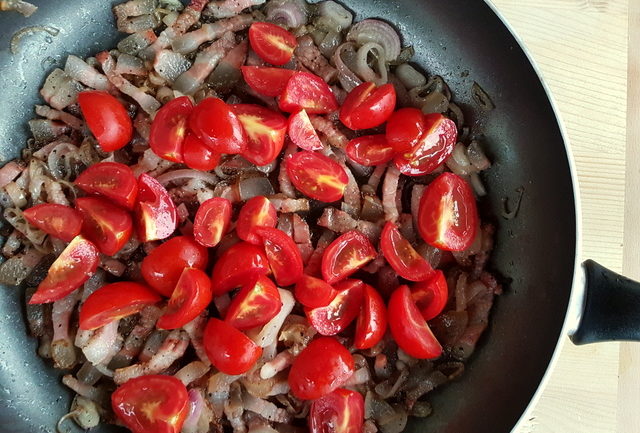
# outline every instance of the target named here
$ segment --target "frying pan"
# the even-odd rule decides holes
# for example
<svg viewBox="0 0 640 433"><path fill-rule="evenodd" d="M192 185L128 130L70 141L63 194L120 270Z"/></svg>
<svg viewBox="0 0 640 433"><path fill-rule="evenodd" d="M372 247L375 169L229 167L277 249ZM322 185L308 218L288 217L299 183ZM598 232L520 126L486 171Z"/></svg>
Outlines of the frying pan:
<svg viewBox="0 0 640 433"><path fill-rule="evenodd" d="M561 125L542 81L521 45L488 3L478 0L393 0L349 0L347 5L358 17L381 17L397 26L405 45L415 46L415 62L429 73L441 75L448 83L475 133L482 133L484 146L494 164L484 177L489 194L481 204L486 215L496 215L498 230L491 267L507 278L507 290L496 302L489 327L461 379L432 394L434 414L425 420L411 419L406 432L474 433L511 431L533 399L554 356L559 339L569 331L577 343L614 339L637 339L640 319L637 285L588 261L582 268L576 260L579 220L575 178ZM0 114L0 164L18 156L28 136L27 121L34 116L33 107L39 100L38 91L51 68L61 67L70 52L85 57L113 46L123 36L115 30L110 6L122 0L33 0L40 9L28 19L14 13L0 13ZM53 432L55 422L68 411L72 395L60 384L60 373L36 355L36 341L27 336L21 289L2 287L0 295L0 432ZM22 27L45 24L61 30L55 37L40 32L23 39L15 56L8 51L10 37ZM485 113L473 101L471 87L475 81L483 87L497 107ZM501 219L504 198L516 199L518 187L525 190L516 219ZM573 325L564 322L571 303L575 308ZM102 425L94 432L122 432L118 427ZM583 282L589 282L585 296Z"/></svg>

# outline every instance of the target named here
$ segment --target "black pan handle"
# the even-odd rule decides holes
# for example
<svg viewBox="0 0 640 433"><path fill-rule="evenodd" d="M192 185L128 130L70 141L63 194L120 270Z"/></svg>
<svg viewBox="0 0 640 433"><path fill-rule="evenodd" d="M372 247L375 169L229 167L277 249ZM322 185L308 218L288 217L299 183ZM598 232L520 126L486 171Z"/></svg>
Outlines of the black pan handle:
<svg viewBox="0 0 640 433"><path fill-rule="evenodd" d="M579 325L574 334L569 336L573 343L578 345L606 341L640 341L640 283L620 275L600 265L592 260L588 260L583 263L586 281L584 305Z"/></svg>

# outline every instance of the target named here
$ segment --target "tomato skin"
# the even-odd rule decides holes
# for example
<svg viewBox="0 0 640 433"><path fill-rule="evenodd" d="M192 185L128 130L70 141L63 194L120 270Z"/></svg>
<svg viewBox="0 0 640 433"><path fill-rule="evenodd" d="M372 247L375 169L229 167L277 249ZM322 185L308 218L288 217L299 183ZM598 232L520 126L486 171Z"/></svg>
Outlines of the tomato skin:
<svg viewBox="0 0 640 433"><path fill-rule="evenodd" d="M277 25L265 22L254 22L249 29L249 39L252 49L265 61L273 65L280 66L286 64L290 60L297 45L297 41L294 35Z"/></svg>
<svg viewBox="0 0 640 433"><path fill-rule="evenodd" d="M288 134L291 140L295 144L302 149L310 151L315 151L322 150L324 147L304 108L289 117L288 128Z"/></svg>
<svg viewBox="0 0 640 433"><path fill-rule="evenodd" d="M79 235L72 240L54 262L49 269L46 277L39 285L36 291L29 301L29 304L39 304L53 302L63 298L75 290L87 281L96 271L99 261L99 252L97 248L93 243Z"/></svg>
<svg viewBox="0 0 640 433"><path fill-rule="evenodd" d="M241 72L246 83L255 91L263 95L273 97L279 96L284 90L288 81L295 72L294 70L259 66L241 66Z"/></svg>
<svg viewBox="0 0 640 433"><path fill-rule="evenodd" d="M129 210L133 209L138 190L138 183L131 168L124 164L113 162L100 162L90 166L79 175L74 183L82 190L88 194L106 197L111 200L116 204Z"/></svg>
<svg viewBox="0 0 640 433"><path fill-rule="evenodd" d="M362 306L357 322L354 340L354 347L358 349L368 349L374 346L383 338L387 328L387 311L383 299L377 290L371 286L365 284Z"/></svg>
<svg viewBox="0 0 640 433"><path fill-rule="evenodd" d="M320 337L310 343L298 356L292 364L288 380L292 394L297 398L303 400L313 400L328 394L341 386L350 378L354 371L355 365L353 358L347 349L334 338L330 337Z"/></svg>
<svg viewBox="0 0 640 433"><path fill-rule="evenodd" d="M134 213L137 233L140 241L145 242L164 239L170 236L175 230L177 226L177 213L175 205L166 189L154 178L143 172L138 179L138 193L134 209Z"/></svg>
<svg viewBox="0 0 640 433"><path fill-rule="evenodd" d="M380 241L380 247L386 260L390 265L401 277L411 281L424 281L433 276L434 271L429 263L418 253L404 236L400 232L397 226L389 220L385 225L382 231Z"/></svg>
<svg viewBox="0 0 640 433"><path fill-rule="evenodd" d="M211 148L215 153L234 154L238 154L243 152L246 146L247 140L246 134L242 125L238 118L229 105L220 99L211 97L203 100L195 107L190 116L188 123L191 130L203 143Z"/></svg>
<svg viewBox="0 0 640 433"><path fill-rule="evenodd" d="M82 231L86 238L93 242L103 254L110 256L115 254L127 243L131 236L133 229L133 224L129 212L111 203L105 199L94 197L81 197L76 200L76 207L83 217Z"/></svg>
<svg viewBox="0 0 640 433"><path fill-rule="evenodd" d="M80 233L82 225L82 215L77 211L71 207L58 204L52 204L46 203L31 207L23 211L23 215L28 223L50 235L66 242L69 242Z"/></svg>
<svg viewBox="0 0 640 433"><path fill-rule="evenodd" d="M299 249L291 237L282 231L276 228L266 227L258 227L256 231L263 241L265 252L276 281L280 286L287 286L295 284L302 276L303 270L303 260Z"/></svg>
<svg viewBox="0 0 640 433"><path fill-rule="evenodd" d="M118 282L102 286L90 295L81 306L79 317L79 325L81 330L92 330L103 326L115 320L137 313L148 305L152 305L162 300L161 297L148 287L134 282Z"/></svg>
<svg viewBox="0 0 640 433"><path fill-rule="evenodd" d="M322 335L329 336L338 334L348 327L356 318L360 311L363 299L365 287L364 283L359 280L348 279L337 284L333 287L337 293L334 298L328 305L312 309L305 309L306 316L313 327Z"/></svg>
<svg viewBox="0 0 640 433"><path fill-rule="evenodd" d="M409 152L413 146L417 144L425 130L425 126L424 115L421 110L414 108L401 108L391 115L387 122L386 129L386 137L389 144L398 152Z"/></svg>
<svg viewBox="0 0 640 433"><path fill-rule="evenodd" d="M364 266L376 257L377 253L375 249L367 237L357 230L352 230L342 235L336 239L326 248L322 258L322 265L321 267L323 278L328 284L333 284L349 276Z"/></svg>
<svg viewBox="0 0 640 433"><path fill-rule="evenodd" d="M431 279L417 283L411 287L411 296L423 317L427 322L440 314L444 309L448 300L448 287L445 276L441 270L437 270Z"/></svg>
<svg viewBox="0 0 640 433"><path fill-rule="evenodd" d="M177 236L165 242L153 250L142 260L141 269L142 276L147 283L151 287L164 296L170 297L176 286L185 267L193 267L199 269L203 269L207 266L208 258L208 250L189 237L185 236Z"/></svg>
<svg viewBox="0 0 640 433"><path fill-rule="evenodd" d="M337 293L332 286L320 279L309 275L302 275L302 276L297 283L294 290L296 300L304 306L312 309L326 306L336 297Z"/></svg>
<svg viewBox="0 0 640 433"><path fill-rule="evenodd" d="M361 433L364 421L364 400L361 394L355 391L340 388L312 402L308 419L310 433Z"/></svg>
<svg viewBox="0 0 640 433"><path fill-rule="evenodd" d="M206 247L216 247L224 235L228 232L231 221L232 205L228 199L220 197L214 197L203 202L197 211L194 220L194 239L200 244Z"/></svg>
<svg viewBox="0 0 640 433"><path fill-rule="evenodd" d="M257 345L250 339L240 331L229 324L216 318L210 318L204 331L203 342L207 355L213 366L225 374L234 375L242 374L250 370L262 354L262 348Z"/></svg>
<svg viewBox="0 0 640 433"><path fill-rule="evenodd" d="M185 268L182 273L179 279L168 303L168 309L159 319L157 323L157 328L162 329L176 329L182 327L197 317L210 303L212 298L211 289L211 283L208 275L198 268Z"/></svg>
<svg viewBox="0 0 640 433"><path fill-rule="evenodd" d="M381 134L369 135L358 137L349 141L346 148L347 155L354 161L365 166L376 166L387 162L393 159L395 152L394 148L388 144L385 135Z"/></svg>
<svg viewBox="0 0 640 433"><path fill-rule="evenodd" d="M393 292L390 298L388 308L388 321L391 332L394 339L402 350L411 356L418 359L433 359L439 357L442 352L442 347L435 337L412 299L410 290L407 285L402 285Z"/></svg>
<svg viewBox="0 0 640 433"><path fill-rule="evenodd" d="M278 314L282 306L280 295L275 285L268 277L261 275L255 279L252 283L244 286L233 299L229 307L224 320L238 330L248 330L265 324Z"/></svg>
<svg viewBox="0 0 640 433"><path fill-rule="evenodd" d="M372 82L364 82L352 90L347 96L340 110L339 116L342 123L349 128L353 130L360 130L373 128L382 124L390 117L394 110L396 102L396 94L395 89L392 84L385 84L379 87Z"/></svg>
<svg viewBox="0 0 640 433"><path fill-rule="evenodd" d="M131 140L133 132L132 122L125 108L114 96L102 91L91 90L78 93L78 102L83 115L89 128L103 151L108 152L114 151L123 147Z"/></svg>
<svg viewBox="0 0 640 433"><path fill-rule="evenodd" d="M476 203L471 187L461 177L449 172L442 174L428 185L421 199L418 214L418 231L425 242L440 249L451 251L464 251L472 245L476 235L478 224L478 215Z"/></svg>
<svg viewBox="0 0 640 433"><path fill-rule="evenodd" d="M231 247L223 253L214 266L212 273L212 288L214 296L219 296L226 293L235 288L242 286L246 284L259 275L265 275L269 273L269 269L268 260L263 250L255 245L245 242L239 242Z"/></svg>
<svg viewBox="0 0 640 433"><path fill-rule="evenodd" d="M189 168L202 171L210 171L216 168L219 162L221 155L213 151L200 140L193 133L188 132L183 142L182 151L184 162Z"/></svg>
<svg viewBox="0 0 640 433"><path fill-rule="evenodd" d="M255 104L236 104L231 106L237 116L244 129L248 139L246 147L242 153L243 157L250 162L259 166L268 164L275 160L283 147L287 126L287 119L281 114Z"/></svg>
<svg viewBox="0 0 640 433"><path fill-rule="evenodd" d="M335 96L326 82L316 75L306 72L298 72L289 79L286 86L279 99L279 108L283 111L290 113L296 113L303 109L309 114L324 114L336 111L339 107Z"/></svg>
<svg viewBox="0 0 640 433"><path fill-rule="evenodd" d="M277 213L275 208L267 198L263 196L257 196L250 199L244 204L239 213L236 230L237 234L239 238L255 245L262 245L262 240L257 231L261 227L275 227L277 223Z"/></svg>
<svg viewBox="0 0 640 433"><path fill-rule="evenodd" d="M116 389L111 396L111 403L114 412L124 425L134 433L179 433L189 412L189 401L188 392L184 384L175 377L166 375L147 375L131 379Z"/></svg>
<svg viewBox="0 0 640 433"><path fill-rule="evenodd" d="M183 155L183 144L187 131L187 124L188 118L193 110L193 104L188 96L181 96L170 101L159 109L151 125L149 140L149 145L155 154L164 159L175 162L180 163L184 162Z"/></svg>
<svg viewBox="0 0 640 433"><path fill-rule="evenodd" d="M292 183L299 191L310 198L329 203L336 201L342 198L349 179L343 167L330 158L318 153L306 151L301 151L290 156L286 161L286 166L287 172Z"/></svg>

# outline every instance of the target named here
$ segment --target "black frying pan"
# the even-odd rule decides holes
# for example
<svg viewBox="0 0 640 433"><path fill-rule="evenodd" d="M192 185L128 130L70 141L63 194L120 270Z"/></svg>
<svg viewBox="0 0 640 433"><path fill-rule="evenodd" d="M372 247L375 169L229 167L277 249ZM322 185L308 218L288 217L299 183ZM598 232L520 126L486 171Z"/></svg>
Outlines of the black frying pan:
<svg viewBox="0 0 640 433"><path fill-rule="evenodd" d="M495 433L510 431L516 424L541 383L563 331L576 267L576 193L561 127L541 80L518 42L488 4L479 0L400 0L389 2L378 0L349 0L346 5L357 13L357 19L379 16L398 26L405 44L416 47L415 61L429 73L444 76L476 132L483 132L485 146L494 164L484 177L490 194L484 203L491 214L501 215L504 197L516 198L516 189L524 187L524 196L517 218L508 221L500 218L492 267L511 279L507 291L498 300L491 317L491 326L470 362L463 378L433 395L434 415L427 419L410 421L408 432ZM110 6L123 0L32 0L40 9L28 19L14 13L0 13L0 164L16 157L28 137L27 121L34 116L33 107L39 100L38 91L50 69L61 66L70 52L84 57L114 46L122 36L115 30ZM22 290L4 288L0 289L0 432L53 432L55 422L68 411L72 395L60 384L60 374L36 355L36 341L26 335ZM586 306L606 306L610 309L587 309L575 338L577 342L639 337L623 319L635 314L635 323L640 323L638 311L627 311L622 320L617 312L629 308L635 288L628 284L627 291L608 292L610 283L627 284L624 280L592 264L587 267L598 282L586 298ZM18 55L12 56L8 50L11 34L28 25L49 25L61 30L55 38L42 32L23 39ZM473 101L470 89L475 80L492 96L497 109L483 113ZM122 431L112 426L101 426L96 432ZM619 292L623 297L597 298ZM594 316L598 326L589 326Z"/></svg>

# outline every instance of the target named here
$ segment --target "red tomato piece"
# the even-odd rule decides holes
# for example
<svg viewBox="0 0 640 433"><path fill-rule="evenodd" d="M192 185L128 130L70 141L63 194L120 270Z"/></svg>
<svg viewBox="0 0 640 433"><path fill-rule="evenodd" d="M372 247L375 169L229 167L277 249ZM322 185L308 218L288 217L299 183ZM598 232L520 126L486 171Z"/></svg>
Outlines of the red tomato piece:
<svg viewBox="0 0 640 433"><path fill-rule="evenodd" d="M296 300L304 306L312 309L326 306L336 297L337 293L332 286L320 279L307 275L303 275L297 283L294 290Z"/></svg>
<svg viewBox="0 0 640 433"><path fill-rule="evenodd" d="M216 168L219 162L221 155L213 151L192 133L188 132L183 142L182 151L184 162L190 168L203 171L210 171Z"/></svg>
<svg viewBox="0 0 640 433"><path fill-rule="evenodd" d="M91 242L81 236L76 236L66 247L60 255L53 263L49 269L46 277L39 285L36 291L29 301L29 304L39 304L53 302L63 298L75 290L87 281L96 271L99 261L99 252L96 246Z"/></svg>
<svg viewBox="0 0 640 433"><path fill-rule="evenodd" d="M228 199L220 197L215 197L204 201L197 211L194 220L194 237L197 242L206 247L216 247L224 235L228 232L231 220L232 208L232 204Z"/></svg>
<svg viewBox="0 0 640 433"><path fill-rule="evenodd" d="M347 279L333 286L337 293L332 301L327 306L310 309L304 309L309 321L316 330L322 335L330 336L335 335L347 328L355 319L360 311L364 294L364 283L359 280Z"/></svg>
<svg viewBox="0 0 640 433"><path fill-rule="evenodd" d="M348 177L343 167L332 159L328 157L318 153L306 151L301 151L290 156L286 161L286 166L287 172L292 183L298 190L307 196L314 199L325 202L333 202L342 198L348 181Z"/></svg>
<svg viewBox="0 0 640 433"><path fill-rule="evenodd" d="M263 196L257 196L248 200L241 209L238 216L236 231L239 238L253 244L258 245L262 244L262 239L256 230L261 227L275 227L277 223L277 213L275 208L267 198Z"/></svg>
<svg viewBox="0 0 640 433"><path fill-rule="evenodd" d="M245 242L239 242L231 247L223 253L214 266L212 273L212 287L214 296L219 296L226 293L235 288L248 284L259 275L265 275L269 273L269 267L268 260L263 250L255 245Z"/></svg>
<svg viewBox="0 0 640 433"><path fill-rule="evenodd" d="M420 311L424 319L428 321L439 315L444 309L448 300L448 286L444 275L441 270L436 270L434 275L431 279L415 284L411 289L412 298Z"/></svg>
<svg viewBox="0 0 640 433"><path fill-rule="evenodd" d="M240 121L229 105L218 98L206 98L197 105L192 112L189 118L189 127L199 139L216 153L233 154L238 154L243 152L246 146L247 138L243 127Z"/></svg>
<svg viewBox="0 0 640 433"><path fill-rule="evenodd" d="M362 307L357 321L354 342L354 347L358 349L368 349L376 345L383 337L387 328L387 314L385 305L381 296L377 290L371 286L365 284L363 298Z"/></svg>
<svg viewBox="0 0 640 433"><path fill-rule="evenodd" d="M420 202L418 214L418 230L422 238L431 245L444 250L453 251L462 251L468 249L472 244L475 238L478 225L478 216L475 198L471 189L467 182L455 174L446 172L442 174L427 186Z"/></svg>
<svg viewBox="0 0 640 433"><path fill-rule="evenodd" d="M158 329L176 329L182 327L197 317L209 304L212 298L210 277L201 270L197 268L184 268L169 301L167 310L160 318L157 323Z"/></svg>
<svg viewBox="0 0 640 433"><path fill-rule="evenodd" d="M250 370L262 354L262 348L260 347L240 331L224 321L214 318L210 318L204 331L203 342L206 353L213 366L223 373L231 375L240 375Z"/></svg>
<svg viewBox="0 0 640 433"><path fill-rule="evenodd" d="M175 205L166 189L154 178L143 172L138 179L138 193L134 210L136 228L139 240L145 242L164 239L170 236L175 230L177 226L177 213Z"/></svg>
<svg viewBox="0 0 640 433"><path fill-rule="evenodd" d="M288 135L293 143L304 150L313 151L323 150L323 145L305 110L303 109L289 117L288 130Z"/></svg>
<svg viewBox="0 0 640 433"><path fill-rule="evenodd" d="M295 284L302 276L303 270L303 260L299 249L292 238L282 231L276 228L266 227L258 227L256 231L258 235L262 238L267 258L275 279L279 286L287 286Z"/></svg>
<svg viewBox="0 0 640 433"><path fill-rule="evenodd" d="M241 72L246 83L255 91L263 95L273 97L279 96L284 90L288 81L296 71L288 69L257 66L241 66Z"/></svg>
<svg viewBox="0 0 640 433"><path fill-rule="evenodd" d="M102 91L91 90L78 93L78 102L83 115L91 132L96 138L103 151L108 152L117 150L125 146L131 139L133 132L132 122L124 106L113 96Z"/></svg>
<svg viewBox="0 0 640 433"><path fill-rule="evenodd" d="M393 222L390 221L385 224L381 234L380 247L386 260L390 265L401 277L411 281L424 281L430 278L434 272L430 264L418 253L404 236L400 232L398 228Z"/></svg>
<svg viewBox="0 0 640 433"><path fill-rule="evenodd" d="M402 152L397 154L394 160L396 167L404 174L410 176L420 176L430 173L444 163L446 159L450 156L457 141L457 129L455 123L441 114L435 113L424 116L425 126L425 131L415 145L408 151Z"/></svg>
<svg viewBox="0 0 640 433"><path fill-rule="evenodd" d="M167 297L171 297L184 268L191 267L200 269L204 269L207 265L208 261L208 250L189 237L185 236L177 236L165 242L153 250L142 260L141 269L142 278L154 289L161 294Z"/></svg>
<svg viewBox="0 0 640 433"><path fill-rule="evenodd" d="M359 392L346 389L340 388L312 402L308 419L310 433L361 433L363 430L364 416L364 400L362 396Z"/></svg>
<svg viewBox="0 0 640 433"><path fill-rule="evenodd" d="M264 60L270 64L280 66L286 64L290 60L297 45L297 41L294 35L277 25L265 22L254 22L249 29L249 39L252 49Z"/></svg>
<svg viewBox="0 0 640 433"><path fill-rule="evenodd" d="M183 144L187 131L187 122L190 115L193 110L193 104L188 96L181 96L170 101L159 109L151 125L149 140L149 145L155 154L164 159L175 162L183 163Z"/></svg>
<svg viewBox="0 0 640 433"><path fill-rule="evenodd" d="M385 135L381 134L369 135L358 137L349 141L347 145L346 151L349 157L354 161L365 166L376 166L387 162L394 158L395 152L394 148L387 142Z"/></svg>
<svg viewBox="0 0 640 433"><path fill-rule="evenodd" d="M390 117L394 110L396 102L396 93L393 84L385 84L379 87L372 82L364 82L352 90L347 96L340 110L339 116L342 123L346 126L353 130L360 130L373 128L382 124Z"/></svg>
<svg viewBox="0 0 640 433"><path fill-rule="evenodd" d="M330 337L320 337L309 344L298 356L292 364L288 380L291 391L296 398L304 400L313 400L328 394L340 387L352 376L355 366L353 358L347 349L334 338Z"/></svg>
<svg viewBox="0 0 640 433"><path fill-rule="evenodd" d="M129 212L113 204L105 199L96 197L81 197L76 200L76 207L83 217L82 231L86 238L93 242L103 254L110 256L115 254L127 243L131 236L133 229L132 219Z"/></svg>
<svg viewBox="0 0 640 433"><path fill-rule="evenodd" d="M111 402L114 413L124 425L134 433L179 433L189 412L189 399L188 392L184 384L175 377L167 375L147 375L131 379L119 387L111 396Z"/></svg>
<svg viewBox="0 0 640 433"><path fill-rule="evenodd" d="M268 277L261 275L256 278L253 282L243 287L233 299L229 307L224 320L238 330L248 330L265 324L278 314L282 306L280 295L276 286Z"/></svg>
<svg viewBox="0 0 640 433"><path fill-rule="evenodd" d="M23 211L23 215L28 223L50 235L66 242L69 242L79 234L82 226L82 215L71 207L58 204L49 204L47 203L34 206Z"/></svg>
<svg viewBox="0 0 640 433"><path fill-rule="evenodd" d="M333 241L326 249L323 255L321 269L324 280L329 284L333 284L349 276L364 266L376 257L377 253L375 249L367 237L357 230L352 230L342 235Z"/></svg>
<svg viewBox="0 0 640 433"><path fill-rule="evenodd" d="M421 110L414 108L401 108L393 113L387 122L386 129L386 137L389 144L398 152L409 152L419 141L425 130L425 126L424 115Z"/></svg>
<svg viewBox="0 0 640 433"><path fill-rule="evenodd" d="M79 317L79 325L81 330L92 330L103 326L111 322L128 316L137 313L147 306L160 302L162 298L149 288L143 285L132 282L117 282L102 286L90 295L81 306Z"/></svg>
<svg viewBox="0 0 640 433"><path fill-rule="evenodd" d="M138 183L131 168L126 165L115 162L100 162L90 166L77 177L74 183L87 194L102 196L111 200L116 204L129 210L133 209L138 190Z"/></svg>
<svg viewBox="0 0 640 433"><path fill-rule="evenodd" d="M283 111L290 113L296 113L303 109L309 114L324 114L336 111L339 107L336 98L328 84L321 78L311 73L305 72L298 72L290 78L279 100L279 108Z"/></svg>
<svg viewBox="0 0 640 433"><path fill-rule="evenodd" d="M236 104L231 107L236 114L246 133L248 140L246 147L242 154L244 158L250 162L259 166L268 164L275 160L282 149L287 129L287 119L279 113L257 105L251 104Z"/></svg>
<svg viewBox="0 0 640 433"><path fill-rule="evenodd" d="M442 352L442 347L433 334L421 314L412 298L408 286L402 285L393 292L390 298L388 308L388 322L393 337L401 349L412 357L419 359L433 359L439 357Z"/></svg>

